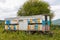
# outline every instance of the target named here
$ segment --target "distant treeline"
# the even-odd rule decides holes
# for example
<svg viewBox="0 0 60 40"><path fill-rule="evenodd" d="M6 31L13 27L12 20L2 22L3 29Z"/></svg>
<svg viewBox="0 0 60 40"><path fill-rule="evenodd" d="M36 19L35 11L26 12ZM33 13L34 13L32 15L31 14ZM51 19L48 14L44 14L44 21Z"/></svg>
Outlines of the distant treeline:
<svg viewBox="0 0 60 40"><path fill-rule="evenodd" d="M0 20L0 27L4 27L5 23L5 21L4 20Z"/></svg>

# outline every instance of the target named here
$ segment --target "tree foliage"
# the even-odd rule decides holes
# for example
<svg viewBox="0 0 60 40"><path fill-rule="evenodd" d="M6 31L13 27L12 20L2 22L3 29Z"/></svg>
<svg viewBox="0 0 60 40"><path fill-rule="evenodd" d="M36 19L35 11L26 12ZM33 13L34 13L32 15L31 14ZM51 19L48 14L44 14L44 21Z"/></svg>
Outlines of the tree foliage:
<svg viewBox="0 0 60 40"><path fill-rule="evenodd" d="M28 1L25 3L24 4L20 9L19 9L17 14L19 15L17 16L27 16L34 15L47 14L51 16L52 18L53 16L51 12L50 7L48 3L44 1L33 1L35 0L31 1L32 0Z"/></svg>

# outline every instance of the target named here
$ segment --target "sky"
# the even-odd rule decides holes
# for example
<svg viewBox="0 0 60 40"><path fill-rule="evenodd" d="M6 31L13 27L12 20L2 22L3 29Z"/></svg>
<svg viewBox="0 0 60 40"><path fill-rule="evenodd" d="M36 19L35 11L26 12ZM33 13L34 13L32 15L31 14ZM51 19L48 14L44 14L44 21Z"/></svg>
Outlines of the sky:
<svg viewBox="0 0 60 40"><path fill-rule="evenodd" d="M4 20L6 18L12 17L16 17L17 15L17 13L19 9L27 0L0 0L0 20ZM43 0L49 3L50 5L51 10L53 11L55 16L54 16L53 20L60 19L59 15L60 17L60 0Z"/></svg>

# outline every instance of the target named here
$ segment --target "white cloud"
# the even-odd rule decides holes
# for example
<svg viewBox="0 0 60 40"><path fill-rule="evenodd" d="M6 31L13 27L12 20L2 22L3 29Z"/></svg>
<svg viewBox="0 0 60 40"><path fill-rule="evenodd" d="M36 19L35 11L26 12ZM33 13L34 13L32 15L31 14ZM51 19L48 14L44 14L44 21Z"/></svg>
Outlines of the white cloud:
<svg viewBox="0 0 60 40"><path fill-rule="evenodd" d="M55 5L50 7L52 8L50 9L55 10L60 9L60 5Z"/></svg>
<svg viewBox="0 0 60 40"><path fill-rule="evenodd" d="M54 5L56 6L51 6L51 10L53 11L55 16L54 16L53 20L58 19L60 19L60 5Z"/></svg>
<svg viewBox="0 0 60 40"><path fill-rule="evenodd" d="M26 0L4 0L7 1L3 4L4 3L0 3L0 7L3 8L13 8L17 6L17 7L22 5Z"/></svg>
<svg viewBox="0 0 60 40"><path fill-rule="evenodd" d="M26 0L0 0L0 19L4 19L4 18L18 16L16 15L19 8L23 5Z"/></svg>
<svg viewBox="0 0 60 40"><path fill-rule="evenodd" d="M0 0L1 3L5 3L5 0Z"/></svg>
<svg viewBox="0 0 60 40"><path fill-rule="evenodd" d="M0 19L3 19L9 17L13 17L18 16L16 15L19 8L23 5L26 0L0 0ZM53 19L54 20L60 18L59 16L60 14L60 10L59 12L60 8L60 5L49 5L51 6L51 10L54 12L55 16ZM50 4L52 4L57 0L43 0L46 1Z"/></svg>
<svg viewBox="0 0 60 40"><path fill-rule="evenodd" d="M57 0L43 0L51 4L55 2Z"/></svg>
<svg viewBox="0 0 60 40"><path fill-rule="evenodd" d="M60 19L60 4L56 4L56 3L58 3L59 1L58 0L43 0L49 3L51 7L51 9L53 12L55 16L54 17L53 20ZM55 4L56 4L56 5Z"/></svg>
<svg viewBox="0 0 60 40"><path fill-rule="evenodd" d="M59 12L60 8L60 5L51 5L55 3L54 2L57 0L43 0L49 3L52 11L53 11L54 15L55 15L53 19L51 20L54 20L60 18L59 16L60 14L60 10Z"/></svg>

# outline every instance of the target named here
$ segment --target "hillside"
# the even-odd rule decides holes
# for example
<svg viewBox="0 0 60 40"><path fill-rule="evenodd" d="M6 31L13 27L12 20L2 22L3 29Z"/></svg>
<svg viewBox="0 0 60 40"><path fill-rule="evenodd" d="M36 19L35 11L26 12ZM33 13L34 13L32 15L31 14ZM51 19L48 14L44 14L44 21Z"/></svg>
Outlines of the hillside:
<svg viewBox="0 0 60 40"><path fill-rule="evenodd" d="M58 20L53 20L52 23L54 25L60 25L60 19L56 19Z"/></svg>

